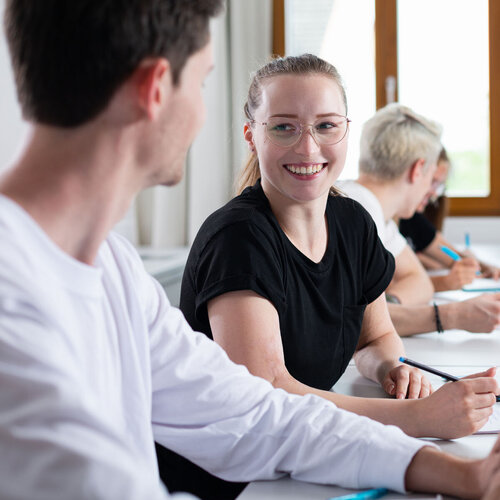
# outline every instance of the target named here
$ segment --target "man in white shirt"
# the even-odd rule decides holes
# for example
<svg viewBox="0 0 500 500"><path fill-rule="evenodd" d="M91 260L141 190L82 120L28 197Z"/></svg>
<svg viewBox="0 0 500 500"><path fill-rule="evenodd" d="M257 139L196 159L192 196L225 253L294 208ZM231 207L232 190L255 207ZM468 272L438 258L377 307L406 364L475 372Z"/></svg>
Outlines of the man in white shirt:
<svg viewBox="0 0 500 500"><path fill-rule="evenodd" d="M413 251L407 244L393 219L411 217L430 188L441 146L440 139L441 131L438 125L400 104L391 104L380 110L364 124L361 139L359 168L360 172L358 180L339 183L339 187L350 197L360 202L371 215L376 224L380 239L388 250L394 255L396 263L395 275L387 291L400 302L404 304L426 303L432 296L434 290L429 277Z"/></svg>
<svg viewBox="0 0 500 500"><path fill-rule="evenodd" d="M440 141L441 130L438 125L403 105L394 103L379 110L364 124L361 139L359 167L360 174L357 181L342 181L337 184L343 193L361 203L375 221L380 238L385 246L395 257L396 269L386 294L391 318L399 334L405 336L421 333L454 328L478 332L491 332L500 322L500 295L486 295L465 301L437 306L427 305L433 296L434 288L431 280L418 258L399 231L394 219L411 217L430 191L438 157L442 147Z"/></svg>
<svg viewBox="0 0 500 500"><path fill-rule="evenodd" d="M0 495L1 499L163 499L169 496L158 480L153 438L220 477L235 481L276 478L286 474L302 480L356 487L385 486L402 492L405 488L475 497L485 492L491 472L500 465L500 458L494 453L484 460L469 462L444 454L428 443L406 437L401 431L343 411L321 398L286 394L231 362L217 344L192 331L178 310L172 307L158 284L146 274L134 249L124 239L109 233L139 190L155 184L172 185L181 180L186 151L203 121L202 83L212 64L207 20L219 10L219 0L115 0L95 2L88 0L33 2L29 0L6 0L5 25L23 114L33 122L33 134L20 159L0 180L0 450ZM488 399L500 390L492 378Z"/></svg>

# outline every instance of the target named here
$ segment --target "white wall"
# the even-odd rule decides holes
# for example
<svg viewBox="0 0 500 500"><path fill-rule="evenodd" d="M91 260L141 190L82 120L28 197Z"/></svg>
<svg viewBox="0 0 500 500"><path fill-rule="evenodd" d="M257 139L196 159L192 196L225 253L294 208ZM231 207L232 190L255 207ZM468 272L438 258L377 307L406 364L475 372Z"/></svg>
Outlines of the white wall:
<svg viewBox="0 0 500 500"><path fill-rule="evenodd" d="M472 244L477 243L489 243L500 244L500 217L449 217L445 219L443 230L444 237L451 242L459 245L464 244L464 236L467 231L470 236Z"/></svg>

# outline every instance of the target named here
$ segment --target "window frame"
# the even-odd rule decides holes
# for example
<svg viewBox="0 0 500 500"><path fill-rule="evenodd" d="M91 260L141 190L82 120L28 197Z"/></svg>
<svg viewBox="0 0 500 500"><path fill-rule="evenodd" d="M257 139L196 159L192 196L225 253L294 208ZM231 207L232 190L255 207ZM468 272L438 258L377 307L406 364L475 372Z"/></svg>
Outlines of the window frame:
<svg viewBox="0 0 500 500"><path fill-rule="evenodd" d="M450 216L500 216L500 168L495 169L493 165L500 165L500 86L494 83L500 81L500 2L493 0L488 0L489 24L489 68L490 122L490 194L486 197L450 197ZM376 105L378 109L386 104L385 80L389 76L395 76L398 83L397 21L397 0L375 0L375 23ZM273 53L281 56L285 54L285 0L273 0ZM396 101L398 92L396 83Z"/></svg>

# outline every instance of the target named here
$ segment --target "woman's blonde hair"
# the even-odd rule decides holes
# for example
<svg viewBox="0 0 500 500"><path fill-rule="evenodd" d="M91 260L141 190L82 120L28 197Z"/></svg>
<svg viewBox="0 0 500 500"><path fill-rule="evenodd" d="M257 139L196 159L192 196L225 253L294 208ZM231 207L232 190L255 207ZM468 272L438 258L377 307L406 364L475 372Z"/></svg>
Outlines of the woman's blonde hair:
<svg viewBox="0 0 500 500"><path fill-rule="evenodd" d="M247 100L244 106L245 115L249 122L253 121L255 112L261 104L262 100L262 82L267 79L277 76L290 74L297 75L309 75L313 74L322 75L329 77L336 82L341 92L342 97L347 113L347 102L346 95L342 80L338 72L335 67L326 61L312 54L304 54L299 56L291 56L275 58L254 73L249 89ZM258 158L256 152L250 152L249 157L240 171L236 181L236 194L240 194L246 187L254 185L261 175Z"/></svg>

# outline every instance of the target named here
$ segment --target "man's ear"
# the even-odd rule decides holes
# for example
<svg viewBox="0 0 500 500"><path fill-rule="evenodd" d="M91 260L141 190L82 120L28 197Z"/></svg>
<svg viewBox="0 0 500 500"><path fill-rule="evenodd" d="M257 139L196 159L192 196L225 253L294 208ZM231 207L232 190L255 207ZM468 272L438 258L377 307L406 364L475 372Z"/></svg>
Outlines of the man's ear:
<svg viewBox="0 0 500 500"><path fill-rule="evenodd" d="M142 61L135 71L134 79L138 96L138 105L150 120L154 120L168 100L173 89L173 83L170 64L168 60L164 58L152 58Z"/></svg>
<svg viewBox="0 0 500 500"><path fill-rule="evenodd" d="M426 159L419 158L413 163L408 171L408 181L412 184L419 180L422 175L424 175L424 168L426 163Z"/></svg>
<svg viewBox="0 0 500 500"><path fill-rule="evenodd" d="M251 152L255 152L255 147L253 141L253 130L251 126L247 121L244 125L244 138Z"/></svg>

